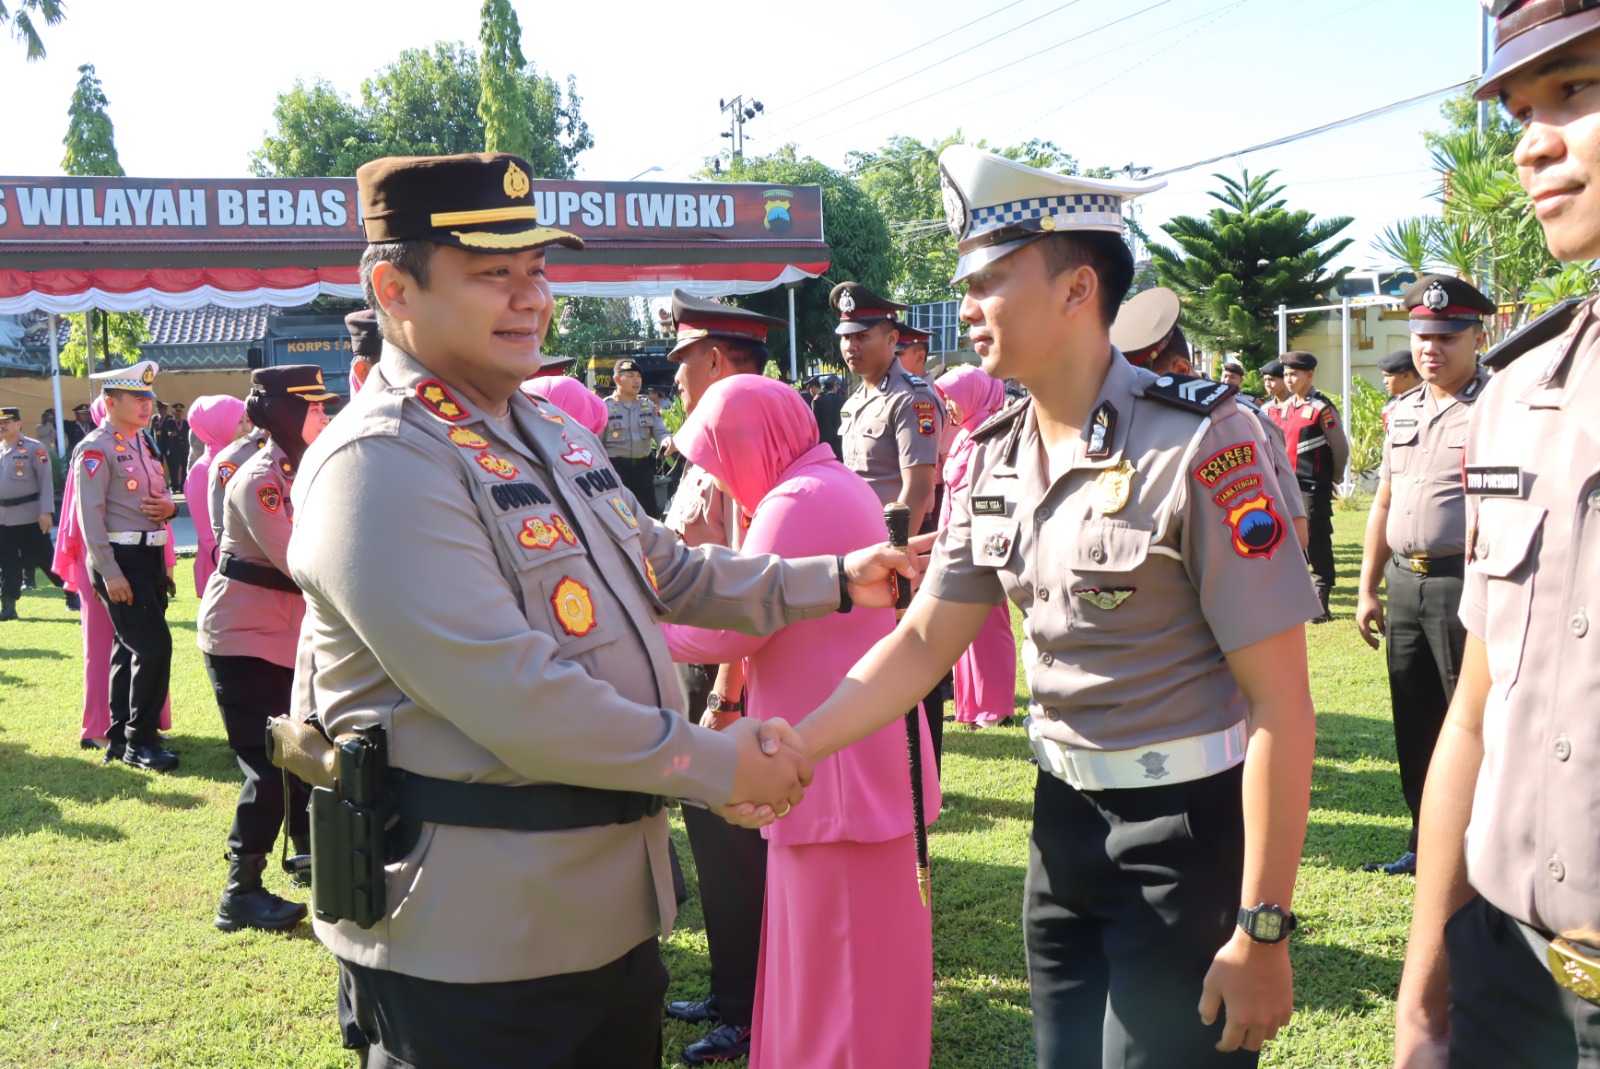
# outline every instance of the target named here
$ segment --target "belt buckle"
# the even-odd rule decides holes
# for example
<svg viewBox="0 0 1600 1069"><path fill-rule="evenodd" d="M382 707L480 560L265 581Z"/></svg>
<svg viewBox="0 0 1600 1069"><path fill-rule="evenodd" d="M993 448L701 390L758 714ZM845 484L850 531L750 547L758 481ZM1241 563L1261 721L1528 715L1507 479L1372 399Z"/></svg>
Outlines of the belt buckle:
<svg viewBox="0 0 1600 1069"><path fill-rule="evenodd" d="M1425 576L1429 574L1430 568L1429 560L1425 558L1412 557L1407 558L1410 569L1414 574Z"/></svg>
<svg viewBox="0 0 1600 1069"><path fill-rule="evenodd" d="M1567 940L1556 938L1549 942L1547 960L1553 978L1562 986L1588 1002L1600 1005L1600 962L1581 951Z"/></svg>

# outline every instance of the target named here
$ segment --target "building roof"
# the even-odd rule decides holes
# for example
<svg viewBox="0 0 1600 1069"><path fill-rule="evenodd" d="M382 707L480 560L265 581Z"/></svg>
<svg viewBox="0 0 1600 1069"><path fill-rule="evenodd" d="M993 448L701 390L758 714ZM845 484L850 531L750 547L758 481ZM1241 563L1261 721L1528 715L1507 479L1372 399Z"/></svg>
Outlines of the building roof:
<svg viewBox="0 0 1600 1069"><path fill-rule="evenodd" d="M258 341L265 337L270 306L265 305L243 309L231 309L207 304L197 309L179 311L153 309L146 312L149 336L145 346L206 345Z"/></svg>

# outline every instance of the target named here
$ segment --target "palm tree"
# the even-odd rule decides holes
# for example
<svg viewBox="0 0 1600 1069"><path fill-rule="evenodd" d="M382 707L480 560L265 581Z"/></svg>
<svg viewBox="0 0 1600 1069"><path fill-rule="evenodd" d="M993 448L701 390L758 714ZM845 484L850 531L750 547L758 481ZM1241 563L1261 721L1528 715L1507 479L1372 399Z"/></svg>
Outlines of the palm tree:
<svg viewBox="0 0 1600 1069"><path fill-rule="evenodd" d="M10 22L12 36L25 46L27 59L32 62L44 58L46 50L30 13L35 12L43 19L46 25L57 25L65 16L60 0L16 0L16 7L14 11L8 8L6 0L0 0L0 25Z"/></svg>

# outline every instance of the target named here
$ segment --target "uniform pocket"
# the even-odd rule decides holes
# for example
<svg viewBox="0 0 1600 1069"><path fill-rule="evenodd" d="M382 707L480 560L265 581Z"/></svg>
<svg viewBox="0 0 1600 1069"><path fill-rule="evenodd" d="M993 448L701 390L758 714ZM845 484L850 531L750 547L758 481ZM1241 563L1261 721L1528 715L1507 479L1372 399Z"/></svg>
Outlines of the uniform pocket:
<svg viewBox="0 0 1600 1069"><path fill-rule="evenodd" d="M1485 497L1479 504L1470 568L1486 577L1486 642L1492 685L1501 695L1508 694L1519 676L1536 580L1536 548L1546 513L1545 508L1524 501Z"/></svg>
<svg viewBox="0 0 1600 1069"><path fill-rule="evenodd" d="M1173 607L1152 596L1167 584L1151 582L1146 566L1150 559L1151 532L1141 528L1103 523L1085 525L1067 547L1067 586L1061 593L1067 596L1072 630L1082 632L1120 633L1158 629L1165 626ZM1176 560L1166 560L1172 567L1182 568ZM1153 588L1141 592L1141 585Z"/></svg>

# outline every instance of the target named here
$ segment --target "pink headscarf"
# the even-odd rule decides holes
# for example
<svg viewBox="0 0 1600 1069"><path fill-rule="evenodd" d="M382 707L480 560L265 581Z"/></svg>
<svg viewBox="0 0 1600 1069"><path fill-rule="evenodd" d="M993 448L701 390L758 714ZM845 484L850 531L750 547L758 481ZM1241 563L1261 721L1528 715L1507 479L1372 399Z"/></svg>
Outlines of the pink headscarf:
<svg viewBox="0 0 1600 1069"><path fill-rule="evenodd" d="M1003 382L988 375L979 368L971 365L963 365L947 370L935 383L959 408L962 419L958 425L969 431L975 430L1004 405L1005 393Z"/></svg>
<svg viewBox="0 0 1600 1069"><path fill-rule="evenodd" d="M523 385L523 389L530 394L548 401L598 436L602 435L607 425L608 413L605 403L580 381L570 376L548 376L527 381Z"/></svg>
<svg viewBox="0 0 1600 1069"><path fill-rule="evenodd" d="M207 448L193 462L208 465L213 457L223 448L234 440L235 431L244 414L244 400L226 395L205 395L194 400L189 409L188 416L191 428Z"/></svg>
<svg viewBox="0 0 1600 1069"><path fill-rule="evenodd" d="M805 401L794 388L761 375L734 375L711 384L673 440L688 460L725 484L737 502L752 514L763 498L782 481L791 468L825 455L827 461L836 462L830 447L819 443L818 424Z"/></svg>
<svg viewBox="0 0 1600 1069"><path fill-rule="evenodd" d="M103 395L96 397L92 402L90 407L92 423L97 427L103 424L108 415L106 406Z"/></svg>

